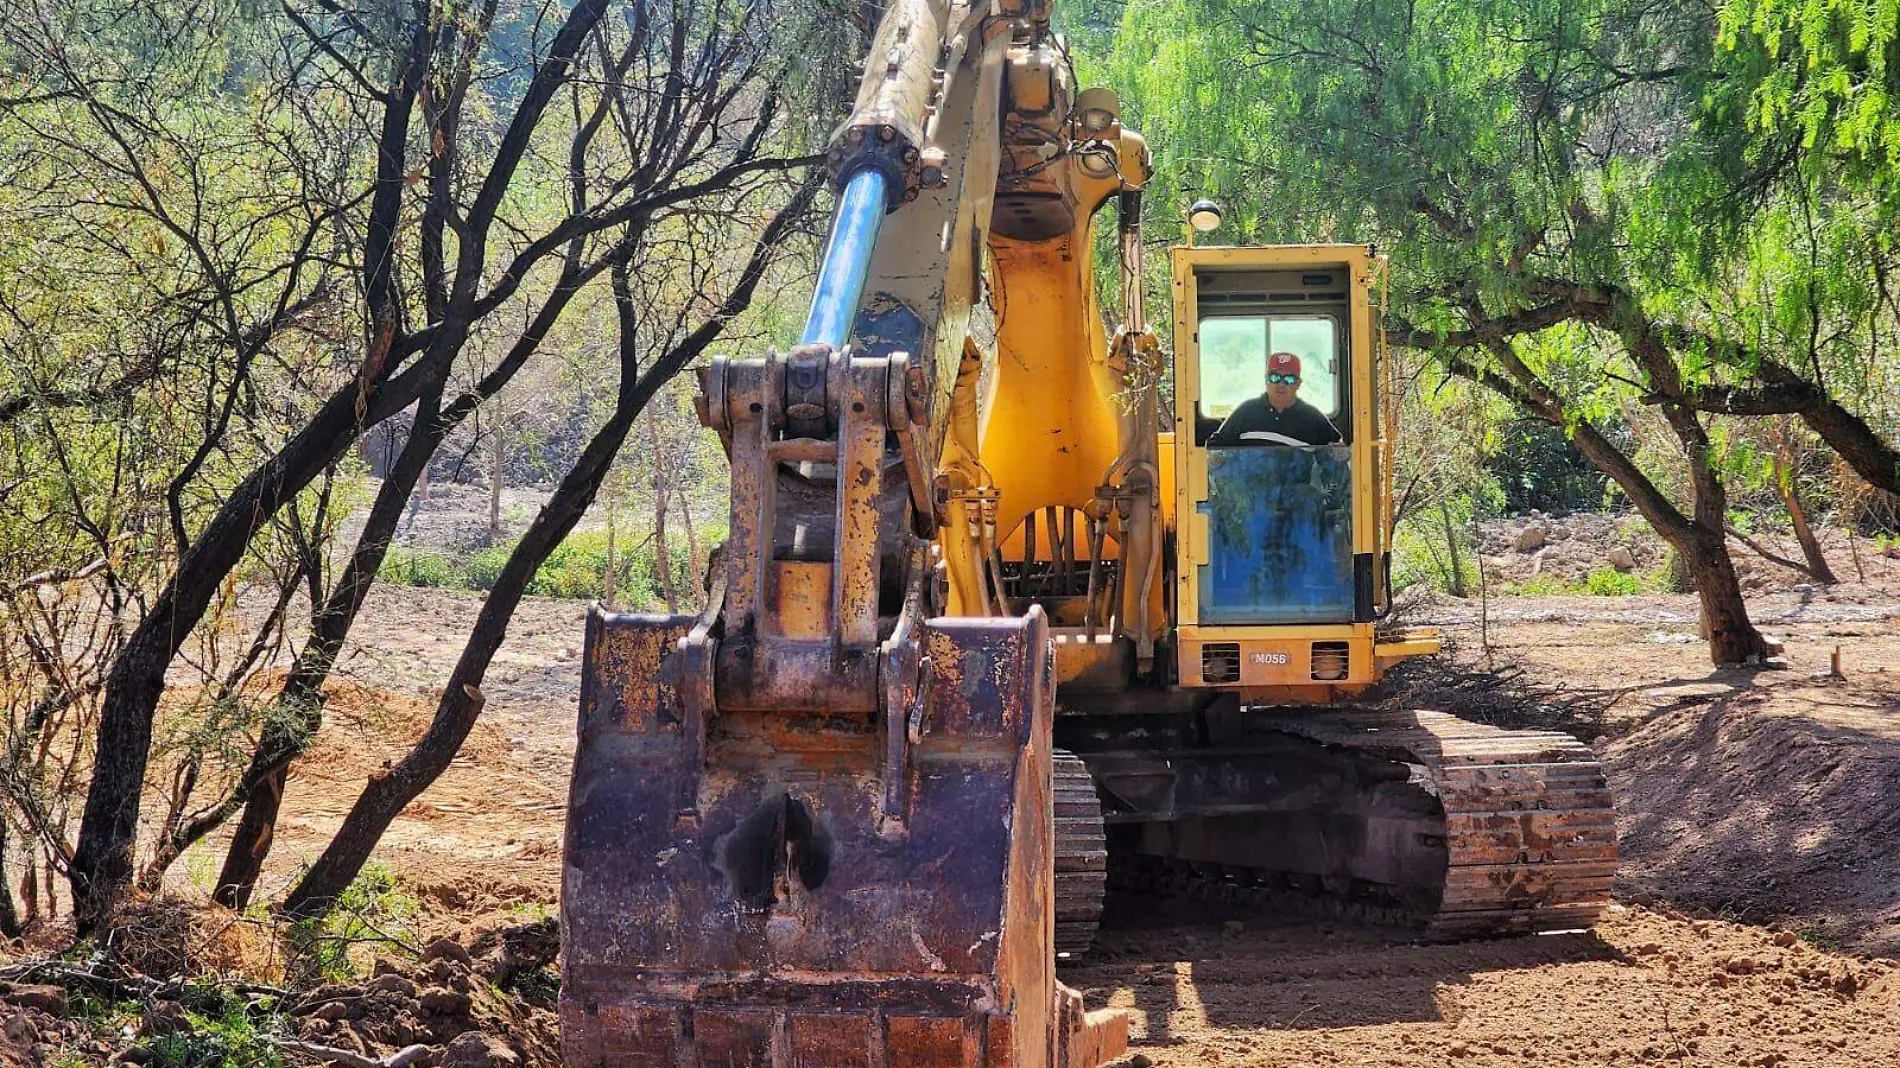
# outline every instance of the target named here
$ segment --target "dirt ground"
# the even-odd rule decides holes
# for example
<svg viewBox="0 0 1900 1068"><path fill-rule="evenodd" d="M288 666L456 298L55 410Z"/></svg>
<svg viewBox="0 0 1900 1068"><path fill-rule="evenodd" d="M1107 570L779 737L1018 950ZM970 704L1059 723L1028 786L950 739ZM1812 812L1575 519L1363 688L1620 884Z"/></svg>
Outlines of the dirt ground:
<svg viewBox="0 0 1900 1068"><path fill-rule="evenodd" d="M1444 626L1451 651L1399 673L1385 699L1509 725L1558 725L1598 746L1617 794L1624 861L1617 909L1595 932L1449 946L1419 945L1402 932L1212 912L1191 902L1114 911L1099 954L1064 972L1092 1001L1135 1010L1138 1053L1172 1068L1328 1064L1529 1064L1850 1065L1900 1063L1900 971L1886 958L1900 947L1900 650L1900 562L1849 586L1772 592L1750 598L1759 622L1787 646L1784 670L1711 669L1695 633L1694 599L1682 596L1500 598L1415 604L1411 619ZM561 822L579 679L583 604L528 599L486 684L487 710L460 759L394 826L377 853L427 902L433 925L450 927L545 910L557 900ZM326 843L366 778L422 732L480 595L379 587L341 665L345 677L313 756L296 766L271 866L275 890ZM1829 675L1837 649L1843 678Z"/></svg>

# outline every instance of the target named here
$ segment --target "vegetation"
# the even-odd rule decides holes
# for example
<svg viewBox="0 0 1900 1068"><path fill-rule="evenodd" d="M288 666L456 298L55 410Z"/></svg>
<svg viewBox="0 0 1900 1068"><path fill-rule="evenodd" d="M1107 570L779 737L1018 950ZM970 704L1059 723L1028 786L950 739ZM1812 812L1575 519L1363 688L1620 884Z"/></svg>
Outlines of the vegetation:
<svg viewBox="0 0 1900 1068"><path fill-rule="evenodd" d="M1489 392L1565 437L1673 547L1699 596L1716 662L1759 659L1767 647L1749 621L1727 545L1725 517L1747 420L1792 415L1864 482L1891 493L1900 481L1892 339L1900 330L1900 306L1891 301L1894 128L1888 103L1896 84L1890 4L1734 2L1716 11L1604 0L1589 3L1341 0L1294 6L1227 0L1132 0L1099 71L1123 88L1131 119L1154 143L1165 193L1151 201L1171 213L1191 195L1218 194L1241 240L1369 240L1392 255L1392 340L1430 355L1432 368Z"/></svg>
<svg viewBox="0 0 1900 1068"><path fill-rule="evenodd" d="M367 860L384 828L446 768L481 714L485 676L522 596L601 598L628 607L694 612L720 524L701 491L720 461L674 380L715 351L786 342L799 317L821 199L818 157L877 5L491 0L473 6L436 3L45 0L0 11L0 598L0 932L11 936L68 908L87 937L131 889L158 887L181 855L227 833L214 894L234 909L251 905L282 806L296 804L288 769L318 734L332 672L375 581L481 591L485 598L422 741L364 788L331 846L278 906L311 922L381 885ZM1386 321L1400 384L1396 581L1468 596L1481 586L1480 525L1530 510L1630 509L1669 544L1675 563L1664 576L1598 568L1574 587L1530 582L1517 590L1612 595L1684 584L1698 596L1717 663L1763 656L1731 553L1785 528L1800 545L1778 561L1829 581L1817 527L1894 538L1900 476L1900 23L1891 0L1729 0L1696 8L1623 0L1119 0L1065 5L1081 77L1114 85L1157 154L1147 233L1165 245L1192 197L1222 200L1228 241L1372 241L1391 257ZM453 551L413 537L413 502L434 484L480 482L489 499L485 535ZM532 479L540 509L508 525L503 494ZM1155 270L1149 307L1165 315L1167 279Z"/></svg>
<svg viewBox="0 0 1900 1068"><path fill-rule="evenodd" d="M297 969L311 979L347 981L361 976L373 952L408 949L409 923L418 916L418 902L398 885L394 874L383 862L367 862L351 884L339 895L334 908L322 916L297 920L290 939L297 952Z"/></svg>

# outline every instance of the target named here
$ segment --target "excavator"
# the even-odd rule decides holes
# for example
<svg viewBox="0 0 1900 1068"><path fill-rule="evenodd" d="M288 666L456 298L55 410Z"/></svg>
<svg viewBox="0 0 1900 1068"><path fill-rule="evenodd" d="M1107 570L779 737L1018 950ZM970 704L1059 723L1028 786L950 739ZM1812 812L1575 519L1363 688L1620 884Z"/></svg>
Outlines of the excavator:
<svg viewBox="0 0 1900 1068"><path fill-rule="evenodd" d="M729 530L699 616L590 613L563 863L561 1028L569 1067L1090 1068L1126 1049L1128 1014L1086 1007L1057 977L1058 957L1087 953L1109 889L1195 893L1264 912L1327 911L1454 938L1587 927L1606 905L1615 864L1614 824L1602 769L1576 740L1355 703L1396 662L1439 650L1438 635L1389 620L1394 409L1376 318L1385 262L1365 245L1177 248L1172 254L1172 360L1145 321L1140 200L1153 164L1109 90L1078 90L1047 0L891 0L872 41L854 108L827 146L837 201L801 343L782 353L715 359L699 372L698 416L721 440L731 467ZM1233 431L1264 394L1284 422L1288 395L1325 435ZM1106 331L1096 269L1097 245L1119 256L1119 327ZM1111 199L1119 221L1112 241L1094 223Z"/></svg>

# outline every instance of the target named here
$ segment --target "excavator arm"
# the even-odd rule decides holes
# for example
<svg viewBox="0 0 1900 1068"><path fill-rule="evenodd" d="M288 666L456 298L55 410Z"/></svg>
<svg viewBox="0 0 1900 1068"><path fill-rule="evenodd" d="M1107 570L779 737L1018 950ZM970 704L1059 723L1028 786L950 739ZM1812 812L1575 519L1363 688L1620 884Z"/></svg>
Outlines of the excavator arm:
<svg viewBox="0 0 1900 1068"><path fill-rule="evenodd" d="M788 352L716 360L700 374L699 416L722 437L732 465L730 532L699 617L591 613L564 855L562 1033L569 1066L1088 1066L1125 1046L1125 1017L1086 1011L1054 976L1052 742L1055 680L1050 620L1040 607L1011 615L996 574L997 529L1012 529L996 487L1029 476L977 463L983 419L1012 358L1053 345L1086 355L1064 388L1117 389L1094 303L1087 228L1097 206L1146 182L1146 148L1114 120L1112 100L1078 101L1045 0L894 0L874 38L855 108L828 148L839 200L802 341ZM1154 551L1153 435L1134 415L1123 426L1055 427L1100 444L1066 501L1112 525L1126 552ZM1127 582L1087 594L1146 600L1154 586ZM1139 321L1120 350L1139 349Z"/></svg>

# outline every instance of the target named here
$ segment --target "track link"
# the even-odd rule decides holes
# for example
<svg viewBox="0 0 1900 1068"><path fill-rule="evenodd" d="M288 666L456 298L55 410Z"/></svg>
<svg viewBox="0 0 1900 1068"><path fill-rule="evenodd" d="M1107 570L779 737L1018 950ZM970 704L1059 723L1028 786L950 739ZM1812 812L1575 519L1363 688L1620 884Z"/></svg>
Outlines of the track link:
<svg viewBox="0 0 1900 1068"><path fill-rule="evenodd" d="M1056 750L1052 755L1056 858L1055 863L1055 949L1060 956L1080 956L1091 949L1102 913L1107 884L1108 854L1100 802L1093 778L1082 760L1066 750Z"/></svg>

